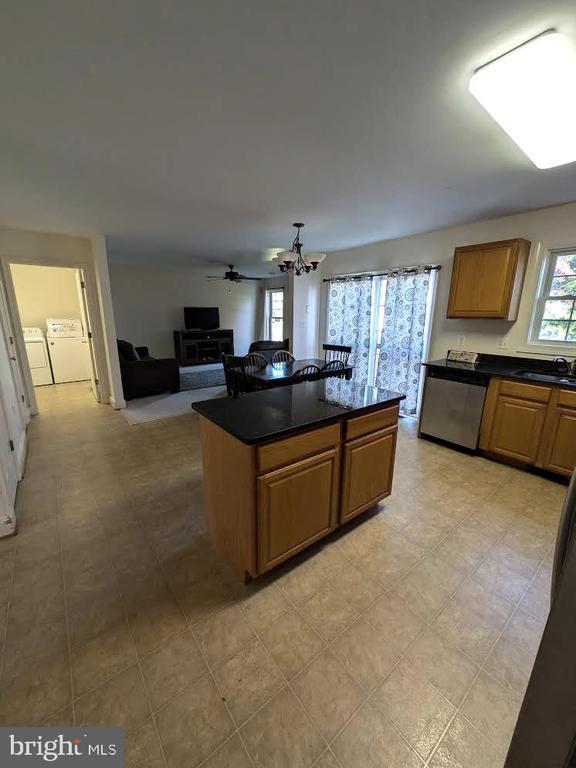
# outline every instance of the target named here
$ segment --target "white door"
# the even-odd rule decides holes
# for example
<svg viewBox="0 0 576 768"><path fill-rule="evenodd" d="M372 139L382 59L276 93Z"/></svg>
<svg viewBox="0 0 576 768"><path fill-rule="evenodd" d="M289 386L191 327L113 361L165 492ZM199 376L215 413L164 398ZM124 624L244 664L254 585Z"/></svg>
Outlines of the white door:
<svg viewBox="0 0 576 768"><path fill-rule="evenodd" d="M84 337L78 338L61 338L48 340L48 345L54 379L54 383L61 383L90 380L91 376L91 363L88 339Z"/></svg>
<svg viewBox="0 0 576 768"><path fill-rule="evenodd" d="M11 354L3 327L0 324L0 409L4 423L0 425L0 454L9 490L9 496L15 495L17 483L23 472L25 457L26 435L25 426L20 408L21 403L16 390L13 377Z"/></svg>
<svg viewBox="0 0 576 768"><path fill-rule="evenodd" d="M92 326L86 294L86 279L83 270L79 269L76 273L76 277L81 313L81 318L85 336L88 343L88 349L90 364L90 375L91 389L97 402L101 402L97 372L96 361L93 344Z"/></svg>
<svg viewBox="0 0 576 768"><path fill-rule="evenodd" d="M9 313L4 286L0 274L0 328L3 329L5 341L8 352L9 359L13 384L17 399L23 428L28 423L30 414L27 399L25 395L25 386L20 365L19 364L17 348L12 321ZM19 362L25 365L25 360Z"/></svg>

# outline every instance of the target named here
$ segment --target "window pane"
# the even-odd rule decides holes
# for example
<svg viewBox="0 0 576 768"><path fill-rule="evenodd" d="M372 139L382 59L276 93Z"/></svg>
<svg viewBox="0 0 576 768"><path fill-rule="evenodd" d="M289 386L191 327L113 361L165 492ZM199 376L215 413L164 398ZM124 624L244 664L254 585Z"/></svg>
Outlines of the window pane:
<svg viewBox="0 0 576 768"><path fill-rule="evenodd" d="M553 278L551 286L550 295L553 296L576 295L576 276L569 277L557 277Z"/></svg>
<svg viewBox="0 0 576 768"><path fill-rule="evenodd" d="M566 340L571 341L576 341L576 322L571 322L573 323L570 323Z"/></svg>
<svg viewBox="0 0 576 768"><path fill-rule="evenodd" d="M282 341L283 337L283 323L282 319L272 318L270 323L271 335L271 341Z"/></svg>
<svg viewBox="0 0 576 768"><path fill-rule="evenodd" d="M544 320L570 320L573 304L573 300L548 300L546 302L543 316Z"/></svg>
<svg viewBox="0 0 576 768"><path fill-rule="evenodd" d="M572 254L558 254L554 274L557 275L563 275L576 274L576 253Z"/></svg>
<svg viewBox="0 0 576 768"><path fill-rule="evenodd" d="M560 340L562 341L566 339L566 334L569 324L567 321L557 320L543 320L539 336L539 339L544 340Z"/></svg>

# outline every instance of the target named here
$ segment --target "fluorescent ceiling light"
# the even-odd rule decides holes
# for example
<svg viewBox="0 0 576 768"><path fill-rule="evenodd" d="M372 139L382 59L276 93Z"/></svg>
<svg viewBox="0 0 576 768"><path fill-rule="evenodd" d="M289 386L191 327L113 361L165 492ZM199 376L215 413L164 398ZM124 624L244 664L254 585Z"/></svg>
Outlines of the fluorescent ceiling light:
<svg viewBox="0 0 576 768"><path fill-rule="evenodd" d="M489 63L475 72L469 83L469 90L512 139L540 169L550 168L576 161L576 57L566 39L558 32L547 32Z"/></svg>

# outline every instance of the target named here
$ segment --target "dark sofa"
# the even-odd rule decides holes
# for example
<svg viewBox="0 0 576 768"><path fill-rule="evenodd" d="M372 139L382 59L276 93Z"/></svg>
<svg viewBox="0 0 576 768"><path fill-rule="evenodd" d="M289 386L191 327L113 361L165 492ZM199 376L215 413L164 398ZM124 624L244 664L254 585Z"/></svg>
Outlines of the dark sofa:
<svg viewBox="0 0 576 768"><path fill-rule="evenodd" d="M157 359L150 357L147 347L135 347L125 340L117 340L119 358L124 397L126 400L169 392L178 392L180 388L179 366L176 359Z"/></svg>

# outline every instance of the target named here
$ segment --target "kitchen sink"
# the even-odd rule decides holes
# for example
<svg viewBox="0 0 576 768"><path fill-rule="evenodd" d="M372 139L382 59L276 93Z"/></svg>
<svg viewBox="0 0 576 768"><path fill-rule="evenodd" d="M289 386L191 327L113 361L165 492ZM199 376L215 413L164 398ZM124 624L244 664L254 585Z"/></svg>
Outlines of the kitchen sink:
<svg viewBox="0 0 576 768"><path fill-rule="evenodd" d="M534 371L521 370L516 372L517 374L527 378L542 381L548 381L554 383L571 384L576 385L576 376L570 374L554 373L541 373Z"/></svg>

